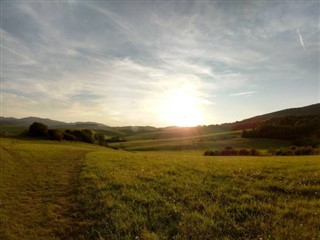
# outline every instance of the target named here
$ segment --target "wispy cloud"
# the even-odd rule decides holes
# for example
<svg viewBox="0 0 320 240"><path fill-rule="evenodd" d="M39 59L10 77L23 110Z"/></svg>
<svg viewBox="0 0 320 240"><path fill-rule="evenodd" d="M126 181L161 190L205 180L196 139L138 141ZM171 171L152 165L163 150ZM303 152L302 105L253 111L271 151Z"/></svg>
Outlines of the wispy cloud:
<svg viewBox="0 0 320 240"><path fill-rule="evenodd" d="M254 94L256 104L266 101L266 106L275 99L282 99L282 92L290 92L292 96L287 98L287 103L298 102L293 93L300 91L311 92L306 98L299 98L301 102L314 99L319 72L319 41L314 29L318 27L318 13L313 12L317 3L294 3L242 2L238 4L220 1L155 1L53 2L47 1L39 3L10 1L5 1L2 5L3 9L1 34L2 42L1 48L3 60L2 84L3 114L12 116L35 115L58 118L68 121L84 120L101 121L113 125L140 124L162 125L157 120L157 111L155 107L169 90L191 85L200 105L207 113L205 123L213 123L217 116L220 107L222 119L232 96L252 95L263 88L273 90L264 94ZM297 43L289 40L297 33L300 45L306 50L296 53ZM240 103L248 98L240 97L231 105L240 110ZM304 43L308 39L308 49ZM303 37L300 31L303 27Z"/></svg>
<svg viewBox="0 0 320 240"><path fill-rule="evenodd" d="M255 91L248 91L246 92L242 92L230 94L230 96L239 96L250 95L256 93Z"/></svg>
<svg viewBox="0 0 320 240"><path fill-rule="evenodd" d="M300 43L303 49L305 50L305 46L302 35L301 34L299 29L297 29L297 33L299 38Z"/></svg>

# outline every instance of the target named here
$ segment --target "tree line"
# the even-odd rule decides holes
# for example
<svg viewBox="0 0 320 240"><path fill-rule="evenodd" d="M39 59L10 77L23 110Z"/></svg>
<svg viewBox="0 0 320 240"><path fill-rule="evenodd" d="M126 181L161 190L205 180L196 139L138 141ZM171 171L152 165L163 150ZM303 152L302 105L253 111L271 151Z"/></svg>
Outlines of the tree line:
<svg viewBox="0 0 320 240"><path fill-rule="evenodd" d="M304 116L289 116L273 118L268 120L261 123L256 127L250 130L243 130L242 137L245 138L271 138L276 139L291 140L294 145L305 145L318 146L320 143L320 116L314 115L306 115Z"/></svg>
<svg viewBox="0 0 320 240"><path fill-rule="evenodd" d="M276 149L270 149L266 152L264 151L262 152L254 148L250 149L245 148L237 149L230 146L217 150L206 150L203 155L206 156L267 156L271 155L278 156L290 156L311 155L319 155L320 153L320 148L318 147L304 146L294 146L284 147Z"/></svg>
<svg viewBox="0 0 320 240"><path fill-rule="evenodd" d="M106 146L112 142L122 142L126 141L124 137L113 137L106 139L104 134L100 133L96 133L92 130L88 129L69 129L65 130L55 129L50 129L44 124L40 122L35 122L30 125L28 131L27 135L31 137L41 138L45 139L61 141L63 140L70 141L78 141L88 143L93 143L97 142L101 145Z"/></svg>
<svg viewBox="0 0 320 240"><path fill-rule="evenodd" d="M261 154L257 149L253 148L249 149L245 148L238 149L234 148L231 146L226 146L225 148L217 150L206 150L203 155L206 156L260 156Z"/></svg>

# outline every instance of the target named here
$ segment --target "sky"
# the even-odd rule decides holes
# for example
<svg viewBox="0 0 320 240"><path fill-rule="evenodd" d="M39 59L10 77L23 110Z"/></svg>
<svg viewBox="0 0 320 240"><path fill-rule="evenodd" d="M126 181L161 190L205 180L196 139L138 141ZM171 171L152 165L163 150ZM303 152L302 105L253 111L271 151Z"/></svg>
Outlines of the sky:
<svg viewBox="0 0 320 240"><path fill-rule="evenodd" d="M9 1L3 0L1 6L1 116L20 118L34 116L70 122L81 121L93 121L112 126L141 125L155 126L184 125L205 125L231 122L270 112L287 108L304 106L320 102L320 15L320 1L210 1L124 1Z"/></svg>

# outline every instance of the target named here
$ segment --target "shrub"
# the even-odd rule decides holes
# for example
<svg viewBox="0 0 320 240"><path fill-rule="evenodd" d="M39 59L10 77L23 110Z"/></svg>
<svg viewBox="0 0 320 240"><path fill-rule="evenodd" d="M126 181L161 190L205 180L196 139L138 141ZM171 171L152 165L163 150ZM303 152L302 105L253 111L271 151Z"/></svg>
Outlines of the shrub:
<svg viewBox="0 0 320 240"><path fill-rule="evenodd" d="M49 129L48 131L48 135L49 139L53 140L57 140L59 141L63 140L64 136L64 133L61 131L57 129Z"/></svg>
<svg viewBox="0 0 320 240"><path fill-rule="evenodd" d="M209 150L208 150L204 152L204 156L249 156L249 155L253 156L257 156L261 155L259 151L255 149L248 150L246 149L240 149L238 150L228 146L223 149L219 150L213 150L215 151Z"/></svg>
<svg viewBox="0 0 320 240"><path fill-rule="evenodd" d="M92 143L94 143L94 132L91 130L87 129L83 129L82 131L81 129L81 137L83 142Z"/></svg>
<svg viewBox="0 0 320 240"><path fill-rule="evenodd" d="M250 151L246 149L240 149L238 153L238 155L242 156L246 156L250 155Z"/></svg>
<svg viewBox="0 0 320 240"><path fill-rule="evenodd" d="M76 137L69 132L65 131L64 133L64 137L63 138L68 141L76 141Z"/></svg>
<svg viewBox="0 0 320 240"><path fill-rule="evenodd" d="M253 147L250 151L250 155L253 156L259 156L260 154L261 153L254 148Z"/></svg>
<svg viewBox="0 0 320 240"><path fill-rule="evenodd" d="M211 153L212 155L212 151L208 150L207 149L204 153L204 156L212 156Z"/></svg>
<svg viewBox="0 0 320 240"><path fill-rule="evenodd" d="M125 138L121 136L115 136L111 138L106 140L107 142L111 143L122 142L126 142Z"/></svg>
<svg viewBox="0 0 320 240"><path fill-rule="evenodd" d="M296 146L290 146L292 147L284 148L280 148L269 152L273 155L279 156L283 156L304 155L315 155L319 154L319 148L315 148L310 146L304 146L300 147Z"/></svg>
<svg viewBox="0 0 320 240"><path fill-rule="evenodd" d="M88 129L80 130L69 130L69 129L65 131L65 137L71 138L69 139L72 140L80 141L88 143L93 143L94 141L94 135L93 131ZM67 138L66 139L67 141Z"/></svg>
<svg viewBox="0 0 320 240"><path fill-rule="evenodd" d="M47 137L48 133L48 128L45 124L38 122L34 122L31 126L30 124L29 131L29 135L33 137Z"/></svg>
<svg viewBox="0 0 320 240"><path fill-rule="evenodd" d="M98 141L101 146L104 146L106 144L105 141L105 135L101 133L99 133L95 135L95 139Z"/></svg>

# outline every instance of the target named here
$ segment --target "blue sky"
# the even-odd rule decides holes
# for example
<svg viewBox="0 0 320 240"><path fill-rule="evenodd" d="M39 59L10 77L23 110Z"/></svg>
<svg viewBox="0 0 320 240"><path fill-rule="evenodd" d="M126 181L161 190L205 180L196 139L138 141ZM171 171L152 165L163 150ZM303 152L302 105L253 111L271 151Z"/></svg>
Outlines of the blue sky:
<svg viewBox="0 0 320 240"><path fill-rule="evenodd" d="M320 98L319 73L320 44L319 1L47 1L1 1L1 115L15 117L37 116L70 122L77 121L95 121L113 126L128 125L143 125L164 126L176 123L175 113L191 118L195 115L201 115L197 120L199 124L210 124L230 122L286 108L303 106L319 102ZM190 116L186 116L188 108Z"/></svg>

